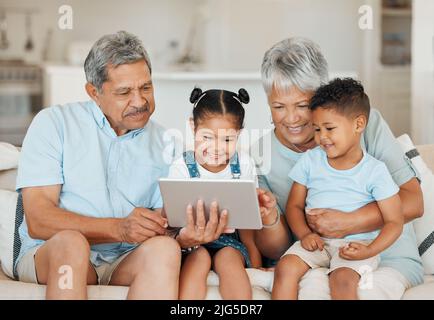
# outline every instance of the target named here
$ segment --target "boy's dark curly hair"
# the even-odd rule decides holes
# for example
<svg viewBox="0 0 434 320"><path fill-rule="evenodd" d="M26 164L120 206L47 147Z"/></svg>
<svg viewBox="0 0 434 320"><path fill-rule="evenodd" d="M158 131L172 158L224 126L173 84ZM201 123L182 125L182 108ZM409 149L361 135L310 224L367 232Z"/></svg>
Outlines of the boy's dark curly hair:
<svg viewBox="0 0 434 320"><path fill-rule="evenodd" d="M362 115L365 115L367 120L369 119L370 107L369 99L365 92L363 87L360 82L350 78L338 78L318 88L310 102L310 109L313 111L319 108L330 109L334 110L342 115L350 117Z"/></svg>

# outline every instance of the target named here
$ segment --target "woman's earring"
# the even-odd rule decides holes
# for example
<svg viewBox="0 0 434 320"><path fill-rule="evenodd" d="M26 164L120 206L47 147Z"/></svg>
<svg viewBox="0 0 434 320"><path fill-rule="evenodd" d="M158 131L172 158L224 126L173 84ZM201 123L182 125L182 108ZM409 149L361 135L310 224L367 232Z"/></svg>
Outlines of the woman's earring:
<svg viewBox="0 0 434 320"><path fill-rule="evenodd" d="M270 124L274 124L274 122L271 115L270 116Z"/></svg>

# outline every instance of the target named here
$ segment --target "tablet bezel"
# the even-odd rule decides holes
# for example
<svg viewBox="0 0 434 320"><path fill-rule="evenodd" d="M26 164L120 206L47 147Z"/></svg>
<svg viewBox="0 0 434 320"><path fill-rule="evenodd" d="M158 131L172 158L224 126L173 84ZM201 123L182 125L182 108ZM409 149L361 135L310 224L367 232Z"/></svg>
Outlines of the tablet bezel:
<svg viewBox="0 0 434 320"><path fill-rule="evenodd" d="M258 230L263 228L262 223L257 195L255 181L251 180L241 179L214 180L210 179L182 179L160 178L159 183L165 211L167 216L170 227L182 227L186 225L186 209L188 204L192 204L195 210L199 199L204 200L206 221L208 220L209 210L209 206L214 199L218 202L220 211L224 209L228 209L229 215L228 228ZM242 197L242 202L239 201Z"/></svg>

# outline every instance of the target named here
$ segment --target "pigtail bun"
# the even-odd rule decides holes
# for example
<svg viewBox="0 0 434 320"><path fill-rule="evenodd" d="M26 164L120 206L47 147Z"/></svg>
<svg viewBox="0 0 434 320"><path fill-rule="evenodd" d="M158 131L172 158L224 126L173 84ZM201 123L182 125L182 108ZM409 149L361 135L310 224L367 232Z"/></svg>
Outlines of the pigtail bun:
<svg viewBox="0 0 434 320"><path fill-rule="evenodd" d="M242 89L239 89L238 94L237 96L240 101L244 104L248 104L250 100L250 98L248 93L244 88L240 88Z"/></svg>
<svg viewBox="0 0 434 320"><path fill-rule="evenodd" d="M193 104L195 104L198 100L202 94L202 90L200 89L201 88L195 87L191 93L190 96L190 102Z"/></svg>

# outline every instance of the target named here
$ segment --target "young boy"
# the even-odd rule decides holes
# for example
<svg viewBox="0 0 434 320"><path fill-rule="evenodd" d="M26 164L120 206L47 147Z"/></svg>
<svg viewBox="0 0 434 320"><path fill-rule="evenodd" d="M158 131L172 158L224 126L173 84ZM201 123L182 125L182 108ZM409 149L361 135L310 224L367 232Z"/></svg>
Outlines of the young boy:
<svg viewBox="0 0 434 320"><path fill-rule="evenodd" d="M315 132L315 140L319 147L305 153L290 172L289 176L294 182L287 202L286 217L291 230L299 240L282 256L276 267L272 299L297 299L299 279L311 268L328 267L329 280L332 299L357 299L358 282L362 273L377 268L380 253L394 243L401 233L403 226L402 208L398 194L399 188L394 182L384 163L372 157L361 148L360 139L368 121L370 109L369 99L360 83L352 79L337 79L319 88L311 100L310 106ZM330 208L350 213L353 211L376 200L385 224L381 230L351 235L341 239L333 239L323 238L311 230L306 223L305 214L309 214L309 209L320 208Z"/></svg>

